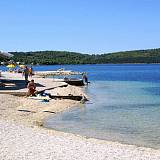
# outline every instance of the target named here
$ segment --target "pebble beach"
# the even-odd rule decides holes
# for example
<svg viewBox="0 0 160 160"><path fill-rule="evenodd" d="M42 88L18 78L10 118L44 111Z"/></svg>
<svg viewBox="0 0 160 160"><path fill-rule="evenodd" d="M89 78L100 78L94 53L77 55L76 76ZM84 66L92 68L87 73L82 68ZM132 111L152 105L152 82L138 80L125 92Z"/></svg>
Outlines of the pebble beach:
<svg viewBox="0 0 160 160"><path fill-rule="evenodd" d="M47 129L43 127L43 121L49 116L76 106L80 102L71 100L58 100L52 99L47 104L33 99L29 99L25 97L20 97L7 94L0 94L0 160L18 160L16 159L24 160L160 160L160 150L157 150L149 148L140 147L132 145L121 144L117 142L113 142L94 139L68 133L65 133ZM63 88L57 88L51 91L60 95L71 94L75 95L84 94L81 88L68 85L70 86Z"/></svg>

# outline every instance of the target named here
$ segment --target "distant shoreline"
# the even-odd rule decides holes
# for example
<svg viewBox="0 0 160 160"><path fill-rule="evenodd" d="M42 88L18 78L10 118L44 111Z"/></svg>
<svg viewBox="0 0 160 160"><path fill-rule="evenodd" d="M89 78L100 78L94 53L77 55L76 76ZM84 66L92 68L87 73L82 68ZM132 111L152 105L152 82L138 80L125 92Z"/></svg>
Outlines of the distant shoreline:
<svg viewBox="0 0 160 160"><path fill-rule="evenodd" d="M142 65L146 64L147 65L154 64L154 65L158 64L159 66L160 63L101 63L103 64L99 63L95 64L89 63L87 64L34 64L36 65L30 64L25 64L27 65L31 66L29 65L36 66L55 66L60 65L58 66L69 65L126 65L124 64L133 65L137 65L135 64L140 65L142 64ZM5 67L5 66L0 64L1 67Z"/></svg>
<svg viewBox="0 0 160 160"><path fill-rule="evenodd" d="M27 52L9 52L14 55L11 59L15 61L16 62L23 62L26 64L33 64L31 65L38 64L44 64L48 65L48 64L52 65L65 64L107 64L105 63L112 64L117 64L134 63L132 64L139 63L137 64L142 63L148 64L153 63L160 63L160 48L155 49L138 50L124 51L110 53L96 54L86 54L74 52L64 51L37 51L31 52L33 51Z"/></svg>

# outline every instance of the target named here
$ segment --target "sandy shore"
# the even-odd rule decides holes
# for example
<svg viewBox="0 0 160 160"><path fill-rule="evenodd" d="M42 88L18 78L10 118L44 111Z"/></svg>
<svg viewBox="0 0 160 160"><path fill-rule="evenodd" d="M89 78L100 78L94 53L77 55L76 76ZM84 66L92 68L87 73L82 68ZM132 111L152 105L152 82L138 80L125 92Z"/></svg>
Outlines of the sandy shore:
<svg viewBox="0 0 160 160"><path fill-rule="evenodd" d="M87 139L69 134L61 133L56 133L46 130L39 128L33 128L27 127L23 125L17 125L13 123L1 120L0 121L0 147L1 145L0 152L0 159L3 160L18 160L16 159L25 160L83 160L160 160L160 155L159 151L154 150L145 148L139 148L135 146L122 145L118 143L107 142L99 141L91 139Z"/></svg>
<svg viewBox="0 0 160 160"><path fill-rule="evenodd" d="M160 159L160 150L156 150L148 148L139 147L132 145L126 145L114 142L110 142L93 139L87 139L83 137L67 133L64 133L46 129L42 127L42 123L44 119L49 116L65 110L71 107L76 106L79 102L71 100L50 100L49 102L45 103L38 100L29 99L25 97L18 97L4 94L0 94L0 160L15 160L19 159L30 160L43 160L47 159L58 160L120 160L158 160ZM70 86L62 88L57 88L51 91L52 93L61 94L69 94L78 95L82 93L81 88L77 87Z"/></svg>

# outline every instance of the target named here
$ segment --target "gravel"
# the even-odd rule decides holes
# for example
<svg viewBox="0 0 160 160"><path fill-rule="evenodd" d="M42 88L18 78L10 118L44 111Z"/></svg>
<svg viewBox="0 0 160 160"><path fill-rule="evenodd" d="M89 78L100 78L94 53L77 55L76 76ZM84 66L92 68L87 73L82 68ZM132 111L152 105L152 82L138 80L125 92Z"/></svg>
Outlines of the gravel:
<svg viewBox="0 0 160 160"><path fill-rule="evenodd" d="M90 139L86 139L82 137L69 134L52 134L52 132L41 128L35 127L33 128L22 125L18 125L13 122L6 121L0 120L0 159L3 160L160 160L160 150L155 150L147 148L138 147L130 145L123 145L115 142L106 142L98 140Z"/></svg>

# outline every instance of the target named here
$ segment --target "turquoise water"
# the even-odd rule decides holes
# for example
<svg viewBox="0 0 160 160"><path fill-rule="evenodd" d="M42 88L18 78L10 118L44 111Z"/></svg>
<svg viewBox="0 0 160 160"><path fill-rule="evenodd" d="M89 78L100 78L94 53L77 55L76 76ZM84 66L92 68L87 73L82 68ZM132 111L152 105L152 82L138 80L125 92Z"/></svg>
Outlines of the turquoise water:
<svg viewBox="0 0 160 160"><path fill-rule="evenodd" d="M81 104L75 108L69 110L48 118L44 123L45 127L52 128L61 131L73 133L85 136L90 137L107 140L116 141L127 144L134 144L139 146L143 146L156 148L160 148L160 65L152 64L148 65L144 64L140 65L128 64L115 65L111 64L106 64L102 65L66 65L44 66L34 66L34 70L55 70L60 68L64 68L69 70L84 71L89 73L89 81L92 81L88 86L84 87L84 91L87 93L91 100L85 104Z"/></svg>
<svg viewBox="0 0 160 160"><path fill-rule="evenodd" d="M160 80L160 65L97 65L90 66L92 67L87 66L90 74L91 84L87 87L84 88L85 92L89 95L90 101L86 104L82 104L75 108L61 113L49 118L44 124L46 127L56 129L56 130L68 132L90 137L101 139L114 141L118 141L122 143L155 148L160 148Z"/></svg>
<svg viewBox="0 0 160 160"><path fill-rule="evenodd" d="M90 97L90 101L84 105L82 104L77 107L66 112L61 113L53 117L51 117L45 122L45 126L51 128L61 131L69 132L89 137L114 141L118 141L124 143L156 148L160 148L160 98L156 91L155 91L153 95L153 90L159 90L160 90L160 84L158 83L155 84L146 82L114 81L101 81L97 82L93 82L92 85L85 88Z"/></svg>

